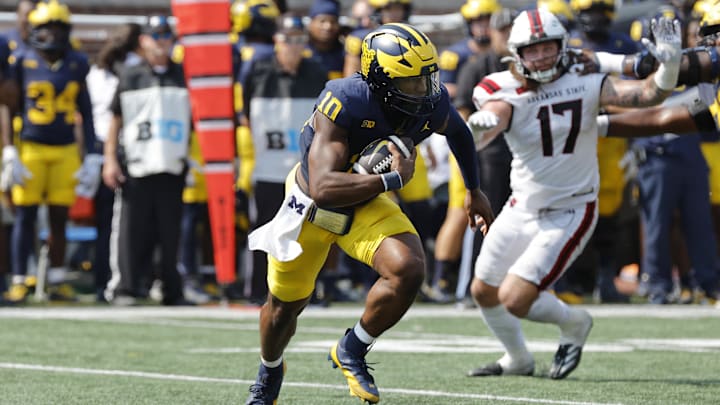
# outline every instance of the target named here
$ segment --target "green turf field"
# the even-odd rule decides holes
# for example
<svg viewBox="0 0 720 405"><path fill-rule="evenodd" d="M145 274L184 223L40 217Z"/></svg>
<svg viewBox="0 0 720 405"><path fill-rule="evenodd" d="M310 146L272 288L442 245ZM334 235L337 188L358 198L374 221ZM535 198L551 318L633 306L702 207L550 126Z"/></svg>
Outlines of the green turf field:
<svg viewBox="0 0 720 405"><path fill-rule="evenodd" d="M580 367L566 380L556 381L544 377L556 347L557 331L552 327L526 322L522 323L537 365L534 377L467 378L465 371L500 357L500 348L475 311L418 304L397 326L380 338L369 355L384 404L689 404L720 404L720 309L704 306L587 306L596 319ZM251 308L165 308L152 306L126 309L102 307L61 308L43 307L0 309L0 404L243 404L249 385L255 377L258 361L257 309ZM300 319L298 331L286 354L288 369L280 398L280 404L354 404L360 401L349 396L341 372L332 369L326 358L329 346L356 322L362 308L356 305L307 310Z"/></svg>

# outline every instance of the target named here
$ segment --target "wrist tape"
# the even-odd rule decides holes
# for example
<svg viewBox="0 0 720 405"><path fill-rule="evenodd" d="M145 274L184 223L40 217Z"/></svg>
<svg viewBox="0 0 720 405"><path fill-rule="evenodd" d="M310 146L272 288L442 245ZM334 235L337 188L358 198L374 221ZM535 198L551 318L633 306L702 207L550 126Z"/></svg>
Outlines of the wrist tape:
<svg viewBox="0 0 720 405"><path fill-rule="evenodd" d="M386 192L387 191L394 190L402 188L403 186L402 178L400 174L396 169L388 173L381 174L381 179L383 183Z"/></svg>

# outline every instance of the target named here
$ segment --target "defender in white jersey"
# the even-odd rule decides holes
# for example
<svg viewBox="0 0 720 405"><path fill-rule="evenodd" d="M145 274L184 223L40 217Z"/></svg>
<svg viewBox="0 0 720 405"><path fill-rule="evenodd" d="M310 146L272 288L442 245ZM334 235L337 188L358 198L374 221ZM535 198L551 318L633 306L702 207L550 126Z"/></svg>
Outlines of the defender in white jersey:
<svg viewBox="0 0 720 405"><path fill-rule="evenodd" d="M488 75L475 88L473 96L478 111L467 120L480 149L502 132L513 154L511 169L512 195L487 234L477 261L471 290L473 297L480 306L486 324L504 345L507 353L498 361L468 372L472 376L503 375L533 375L534 359L526 347L518 318L559 325L560 343L550 370L550 378L564 379L579 363L582 349L592 326L592 319L587 311L567 306L545 290L557 280L582 250L591 235L597 220L597 199L599 184L597 153L598 131L596 117L601 107L609 105L638 107L658 104L669 95L677 80L681 48L679 23L663 18L653 24L657 51L662 55L662 63L656 74L642 81L629 81L602 74L580 75L573 73L566 50L567 34L560 22L550 13L543 10L529 10L521 13L514 21L508 44L514 60L509 70Z"/></svg>

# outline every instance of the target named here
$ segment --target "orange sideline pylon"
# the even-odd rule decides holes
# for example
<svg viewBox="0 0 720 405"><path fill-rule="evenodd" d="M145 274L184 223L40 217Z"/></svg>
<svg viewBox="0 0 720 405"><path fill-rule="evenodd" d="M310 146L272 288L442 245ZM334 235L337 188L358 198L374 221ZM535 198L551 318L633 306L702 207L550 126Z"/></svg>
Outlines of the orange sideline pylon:
<svg viewBox="0 0 720 405"><path fill-rule="evenodd" d="M193 120L205 163L203 170L206 179L208 195L208 205L212 235L217 282L225 286L236 280L236 251L234 222L234 179L233 164L235 147L232 87L232 52L228 34L230 27L230 8L228 0L172 0L172 11L177 20L177 31L184 49L184 68L191 100Z"/></svg>

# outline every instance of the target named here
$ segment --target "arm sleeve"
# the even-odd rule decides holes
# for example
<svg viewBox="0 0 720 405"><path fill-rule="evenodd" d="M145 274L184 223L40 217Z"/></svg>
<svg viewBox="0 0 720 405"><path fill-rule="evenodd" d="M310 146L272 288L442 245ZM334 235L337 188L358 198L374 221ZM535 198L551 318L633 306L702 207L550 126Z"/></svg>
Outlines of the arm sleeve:
<svg viewBox="0 0 720 405"><path fill-rule="evenodd" d="M678 85L683 85L692 86L702 82L714 81L720 73L720 61L718 57L718 53L716 47L697 47L683 50L683 58L681 62L681 67L678 79ZM700 57L700 53L706 53L710 63L708 67L703 66Z"/></svg>
<svg viewBox="0 0 720 405"><path fill-rule="evenodd" d="M712 133L717 131L717 127L711 112L707 109L706 109L692 115L693 119L697 128L703 133Z"/></svg>
<svg viewBox="0 0 720 405"><path fill-rule="evenodd" d="M463 176L465 187L469 190L479 187L478 161L472 134L467 126L460 116L455 108L450 108L447 126L445 132L448 144L457 161Z"/></svg>

